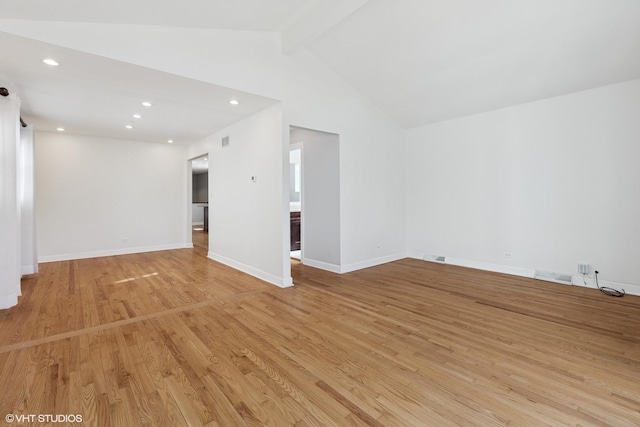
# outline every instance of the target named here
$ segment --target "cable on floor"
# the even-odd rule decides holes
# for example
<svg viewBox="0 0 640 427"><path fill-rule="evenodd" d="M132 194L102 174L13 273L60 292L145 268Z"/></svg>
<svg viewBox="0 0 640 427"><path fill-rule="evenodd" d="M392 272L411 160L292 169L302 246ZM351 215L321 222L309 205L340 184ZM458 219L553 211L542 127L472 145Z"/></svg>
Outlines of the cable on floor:
<svg viewBox="0 0 640 427"><path fill-rule="evenodd" d="M625 294L624 288L620 291L617 290L609 287L600 287L598 280L598 271L595 271L595 279L598 289L606 295L614 297L623 297Z"/></svg>

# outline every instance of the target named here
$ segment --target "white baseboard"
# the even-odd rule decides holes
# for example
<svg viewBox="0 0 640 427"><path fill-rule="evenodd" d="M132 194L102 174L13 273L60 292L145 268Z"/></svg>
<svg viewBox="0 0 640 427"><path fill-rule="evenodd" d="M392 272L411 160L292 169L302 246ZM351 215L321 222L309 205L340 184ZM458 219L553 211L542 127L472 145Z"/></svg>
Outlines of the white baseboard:
<svg viewBox="0 0 640 427"><path fill-rule="evenodd" d="M21 268L21 275L29 275L34 274L38 272L38 265L36 264L34 265L22 265Z"/></svg>
<svg viewBox="0 0 640 427"><path fill-rule="evenodd" d="M277 276L263 271L248 265L212 252L208 252L208 258L226 265L247 274L279 287L284 288L293 286L293 282L291 277L283 278Z"/></svg>
<svg viewBox="0 0 640 427"><path fill-rule="evenodd" d="M477 269L518 276L530 278L533 278L535 273L535 269L531 269L511 266L495 264L477 261L463 259L450 257L446 256L445 259L445 263L448 264Z"/></svg>
<svg viewBox="0 0 640 427"><path fill-rule="evenodd" d="M328 263L307 258L303 258L301 261L303 265L304 265L340 274L341 270L340 265L332 264Z"/></svg>
<svg viewBox="0 0 640 427"><path fill-rule="evenodd" d="M0 296L0 309L7 309L17 305L18 303L18 295L13 294L11 295L4 295Z"/></svg>
<svg viewBox="0 0 640 427"><path fill-rule="evenodd" d="M535 269L526 268L503 265L482 262L457 258L446 256L443 264L448 264L465 267L524 277L533 278L535 274ZM624 289L625 292L632 295L640 295L640 285L631 284L602 280L599 281L601 287L608 287L619 290ZM597 288L593 277L586 277L587 285L584 284L582 275L578 274L572 276L572 285L587 287L592 288ZM424 253L410 253L407 257L421 260L430 261ZM566 284L561 282L554 282L555 283Z"/></svg>
<svg viewBox="0 0 640 427"><path fill-rule="evenodd" d="M359 262L343 266L340 267L340 272L341 274L375 266L395 261L406 258L406 253L398 253L390 255Z"/></svg>
<svg viewBox="0 0 640 427"><path fill-rule="evenodd" d="M417 259L420 260L424 260L425 256L425 254L423 253L413 252L407 254L407 258Z"/></svg>
<svg viewBox="0 0 640 427"><path fill-rule="evenodd" d="M444 260L443 262L435 260L436 256L418 252L407 255L410 258L417 259L435 263L455 265L465 267L500 273L514 275L524 277L533 278L535 273L535 269L531 269L518 267L488 263L484 262L444 256Z"/></svg>
<svg viewBox="0 0 640 427"><path fill-rule="evenodd" d="M192 222L192 226L204 226L204 222Z"/></svg>
<svg viewBox="0 0 640 427"><path fill-rule="evenodd" d="M42 256L38 257L38 262L42 263L73 260L122 255L168 250L188 248L187 244L181 243L183 244L171 244L140 247L133 247L129 248L95 251L74 253L54 255Z"/></svg>

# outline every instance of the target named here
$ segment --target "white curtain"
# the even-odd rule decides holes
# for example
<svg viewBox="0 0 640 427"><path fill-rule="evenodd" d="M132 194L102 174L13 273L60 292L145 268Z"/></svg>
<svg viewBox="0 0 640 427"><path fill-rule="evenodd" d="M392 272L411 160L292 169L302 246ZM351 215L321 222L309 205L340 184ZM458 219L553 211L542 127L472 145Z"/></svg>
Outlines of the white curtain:
<svg viewBox="0 0 640 427"><path fill-rule="evenodd" d="M20 112L20 100L13 94L6 97L0 96L0 309L8 308L17 304L18 298L21 293L20 229L21 215L21 182L20 169L21 161L19 116Z"/></svg>
<svg viewBox="0 0 640 427"><path fill-rule="evenodd" d="M33 274L38 272L34 203L34 133L32 125L20 128L21 150L21 239L21 274Z"/></svg>

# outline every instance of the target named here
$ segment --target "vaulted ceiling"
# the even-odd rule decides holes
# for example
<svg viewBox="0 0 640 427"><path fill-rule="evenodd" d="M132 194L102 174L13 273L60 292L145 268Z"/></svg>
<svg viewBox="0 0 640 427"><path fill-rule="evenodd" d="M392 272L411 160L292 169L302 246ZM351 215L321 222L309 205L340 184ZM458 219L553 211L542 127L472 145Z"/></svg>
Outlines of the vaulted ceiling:
<svg viewBox="0 0 640 427"><path fill-rule="evenodd" d="M409 127L464 116L632 79L640 77L640 0L373 0L307 46L310 51L403 125Z"/></svg>
<svg viewBox="0 0 640 427"><path fill-rule="evenodd" d="M5 28L10 20L147 25L171 28L196 28L276 32L281 33L284 54L304 47L404 127L412 127L615 83L640 77L640 0L269 0L193 0L185 3L174 0L117 0L87 4L86 0L0 0L0 75L0 86L14 86L21 94L25 114L39 128L50 130L64 123L74 133L163 142L170 137L180 143L191 143L272 103L277 100L231 89L197 79L192 79L56 45L45 39L35 40ZM32 61L53 52L65 61L65 67L51 70ZM150 97L157 101L152 109L143 110L139 102ZM123 124L130 122L136 127L135 138ZM243 97L241 105L229 106L229 99ZM133 113L143 114L144 120L131 119Z"/></svg>

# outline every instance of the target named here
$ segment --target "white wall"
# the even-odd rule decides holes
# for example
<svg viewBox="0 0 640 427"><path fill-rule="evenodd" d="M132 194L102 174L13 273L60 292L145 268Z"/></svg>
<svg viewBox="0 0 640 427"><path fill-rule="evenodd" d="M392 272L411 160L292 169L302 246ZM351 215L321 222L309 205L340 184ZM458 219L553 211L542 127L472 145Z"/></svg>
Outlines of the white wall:
<svg viewBox="0 0 640 427"><path fill-rule="evenodd" d="M627 82L412 129L406 132L407 247L410 253L440 255L516 269L539 269L577 275L577 264L584 261L601 272L600 279L640 285L639 241L640 237L640 169L637 164L640 157L640 79Z"/></svg>
<svg viewBox="0 0 640 427"><path fill-rule="evenodd" d="M39 256L40 262L185 247L184 225L186 221L184 205L187 199L185 148L178 146L44 132L37 132L35 152L36 186L36 210Z"/></svg>
<svg viewBox="0 0 640 427"><path fill-rule="evenodd" d="M204 223L204 206L206 206L206 204L200 203L193 203L192 206L192 214L191 219L192 217L191 225L203 225Z"/></svg>
<svg viewBox="0 0 640 427"><path fill-rule="evenodd" d="M188 148L184 161L208 152L209 162L209 257L279 286L291 286L290 270L286 269L284 245L288 243L288 231L285 227L285 217L289 211L284 209L288 202L283 186L285 169L284 154L281 105L277 104L223 130ZM221 149L221 138L229 136L229 146ZM251 176L257 176L257 181L252 183Z"/></svg>
<svg viewBox="0 0 640 427"><path fill-rule="evenodd" d="M288 126L292 125L340 134L340 185L341 271L349 271L399 258L404 255L404 222L402 155L400 147L403 132L391 119L305 50L301 49L291 56L282 55L279 33L85 23L24 21L7 19L0 22L0 26L4 31L183 76L283 100L284 124L280 141L288 142ZM283 193L289 179L283 176ZM288 265L281 265L280 271L288 270ZM278 159L278 163L286 167L285 160Z"/></svg>
<svg viewBox="0 0 640 427"><path fill-rule="evenodd" d="M404 228L404 187L402 137L402 129L366 99L305 50L301 49L290 56L284 56L285 96L284 100L285 124L338 134L340 141L340 195L341 271L345 272L374 265L404 257L405 253Z"/></svg>

